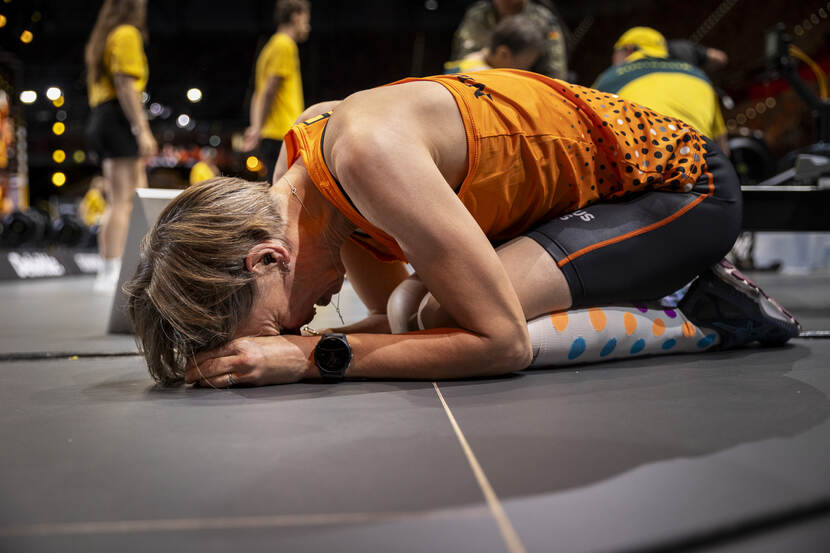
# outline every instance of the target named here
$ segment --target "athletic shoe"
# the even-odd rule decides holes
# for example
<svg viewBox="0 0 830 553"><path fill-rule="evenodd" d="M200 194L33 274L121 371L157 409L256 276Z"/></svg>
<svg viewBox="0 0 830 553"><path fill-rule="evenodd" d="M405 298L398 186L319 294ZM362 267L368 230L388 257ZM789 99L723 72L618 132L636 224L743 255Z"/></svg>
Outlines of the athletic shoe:
<svg viewBox="0 0 830 553"><path fill-rule="evenodd" d="M95 293L104 295L109 294L115 294L120 274L121 263L121 259L111 259L109 260L102 260L102 264L96 277L93 287Z"/></svg>
<svg viewBox="0 0 830 553"><path fill-rule="evenodd" d="M731 349L757 341L766 346L782 345L799 334L801 327L795 317L724 259L700 275L694 282L678 307L694 324L700 327L715 330L722 339L717 349Z"/></svg>

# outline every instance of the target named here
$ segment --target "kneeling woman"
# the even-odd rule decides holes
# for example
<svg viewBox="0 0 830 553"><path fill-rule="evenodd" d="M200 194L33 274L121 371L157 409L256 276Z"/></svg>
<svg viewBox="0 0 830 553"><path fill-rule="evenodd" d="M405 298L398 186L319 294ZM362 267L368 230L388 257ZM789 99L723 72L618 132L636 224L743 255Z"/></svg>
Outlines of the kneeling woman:
<svg viewBox="0 0 830 553"><path fill-rule="evenodd" d="M165 384L184 380L218 387L292 382L307 378L341 379L346 377L439 379L501 374L536 366L646 354L738 346L753 340L781 344L798 332L796 320L721 260L740 230L741 206L737 178L721 152L689 126L608 94L520 71L496 70L409 80L354 94L328 112L320 106L286 135L286 157L272 185L217 178L186 190L167 207L143 243L140 267L128 286L130 314L152 376ZM371 314L365 320L321 336L300 336L299 331L339 289L346 273ZM618 305L662 297L699 276L677 310ZM409 277L403 262L408 261L417 273Z"/></svg>

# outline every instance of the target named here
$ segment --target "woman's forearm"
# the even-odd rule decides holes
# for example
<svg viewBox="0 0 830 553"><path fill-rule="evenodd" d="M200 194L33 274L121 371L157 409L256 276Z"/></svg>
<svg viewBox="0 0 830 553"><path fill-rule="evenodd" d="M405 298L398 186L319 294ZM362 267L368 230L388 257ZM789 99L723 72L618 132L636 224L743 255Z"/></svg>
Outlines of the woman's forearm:
<svg viewBox="0 0 830 553"><path fill-rule="evenodd" d="M117 74L113 76L117 97L120 105L125 115L131 126L134 135L138 135L141 132L150 132L149 124L145 113L142 106L139 92L135 89L134 84L135 78L124 74Z"/></svg>
<svg viewBox="0 0 830 553"><path fill-rule="evenodd" d="M250 127L255 129L257 133L261 132L262 127L264 123L265 118L263 113L264 109L263 94L255 92L252 98L249 113Z"/></svg>
<svg viewBox="0 0 830 553"><path fill-rule="evenodd" d="M521 344L504 343L496 344L484 338L459 329L439 329L431 331L396 335L380 334L356 334L346 335L354 356L345 376L351 378L394 379L415 379L428 380L500 375L524 369L529 362L530 357ZM305 378L319 378L319 372L313 361L313 349L319 337L286 337L309 353Z"/></svg>
<svg viewBox="0 0 830 553"><path fill-rule="evenodd" d="M250 112L250 127L254 129L259 133L262 131L266 120L272 108L277 91L281 83L281 77L269 77L262 89L254 93L251 103Z"/></svg>

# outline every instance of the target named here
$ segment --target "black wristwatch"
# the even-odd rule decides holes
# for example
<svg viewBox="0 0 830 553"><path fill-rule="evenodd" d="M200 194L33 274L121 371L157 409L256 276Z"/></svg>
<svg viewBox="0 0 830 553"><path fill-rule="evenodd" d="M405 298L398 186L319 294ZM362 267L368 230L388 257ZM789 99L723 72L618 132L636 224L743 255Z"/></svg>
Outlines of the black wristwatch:
<svg viewBox="0 0 830 553"><path fill-rule="evenodd" d="M339 382L343 380L346 371L349 366L352 359L352 350L344 334L336 333L329 333L323 335L315 347L314 352L314 361L324 381L333 382Z"/></svg>

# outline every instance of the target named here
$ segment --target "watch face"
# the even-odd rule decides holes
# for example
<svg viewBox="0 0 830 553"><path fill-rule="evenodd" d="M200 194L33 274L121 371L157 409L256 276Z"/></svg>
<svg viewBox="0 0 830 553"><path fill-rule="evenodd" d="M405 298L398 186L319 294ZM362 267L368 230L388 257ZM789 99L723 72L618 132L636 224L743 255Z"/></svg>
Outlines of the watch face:
<svg viewBox="0 0 830 553"><path fill-rule="evenodd" d="M344 339L333 337L325 337L316 345L314 356L315 362L320 369L324 371L338 372L345 371L347 365L350 359L350 349Z"/></svg>

